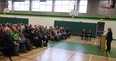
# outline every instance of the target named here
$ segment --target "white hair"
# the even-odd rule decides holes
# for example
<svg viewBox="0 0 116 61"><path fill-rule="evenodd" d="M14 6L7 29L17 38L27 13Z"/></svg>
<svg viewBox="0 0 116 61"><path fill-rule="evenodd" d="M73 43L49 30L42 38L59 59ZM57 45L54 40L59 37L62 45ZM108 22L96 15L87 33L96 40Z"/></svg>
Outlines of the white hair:
<svg viewBox="0 0 116 61"><path fill-rule="evenodd" d="M4 30L5 31L10 30L10 28L9 27L5 27Z"/></svg>

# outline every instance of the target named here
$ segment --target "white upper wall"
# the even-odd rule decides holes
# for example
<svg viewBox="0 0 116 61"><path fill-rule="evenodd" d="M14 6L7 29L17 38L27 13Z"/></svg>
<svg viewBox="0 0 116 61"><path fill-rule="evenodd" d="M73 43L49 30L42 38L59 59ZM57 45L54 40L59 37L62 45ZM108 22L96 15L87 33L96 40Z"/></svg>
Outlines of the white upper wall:
<svg viewBox="0 0 116 61"><path fill-rule="evenodd" d="M79 22L83 22L96 23L100 21L98 20L92 20L88 19L90 20L86 19L87 20L83 19L78 19L66 18L62 18L48 17L43 17L29 16L24 16L14 15L16 16L10 15L0 15L2 17L10 17L23 18L29 18L29 24L36 25L34 24L39 25L48 26L48 27L50 26L54 26L54 22L55 20L68 21ZM104 31L107 31L107 27L108 29L109 27L112 28L113 36L114 39L116 39L116 21L102 21L105 22L105 27Z"/></svg>

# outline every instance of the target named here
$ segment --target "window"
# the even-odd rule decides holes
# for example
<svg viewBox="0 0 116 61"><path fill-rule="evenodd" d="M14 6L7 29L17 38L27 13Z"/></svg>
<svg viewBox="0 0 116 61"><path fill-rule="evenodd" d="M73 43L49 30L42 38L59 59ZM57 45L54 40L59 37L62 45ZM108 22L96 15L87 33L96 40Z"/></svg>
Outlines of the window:
<svg viewBox="0 0 116 61"><path fill-rule="evenodd" d="M45 2L41 2L38 0L33 0L32 3L32 11L38 11L51 12L52 10L52 0L48 0Z"/></svg>
<svg viewBox="0 0 116 61"><path fill-rule="evenodd" d="M24 2L14 2L14 10L19 11L29 11L29 0L25 0Z"/></svg>
<svg viewBox="0 0 116 61"><path fill-rule="evenodd" d="M87 0L80 0L79 9L79 13L86 13L87 11Z"/></svg>
<svg viewBox="0 0 116 61"><path fill-rule="evenodd" d="M73 8L74 10L74 1L70 0L57 0L59 1L56 0L55 3L55 10L53 11L58 12L70 12Z"/></svg>
<svg viewBox="0 0 116 61"><path fill-rule="evenodd" d="M30 0L26 0L22 2L14 2L13 6L14 4L14 6L13 10L18 11L29 11L29 6L32 5L30 9L33 11L37 11L48 12L52 12L52 8L53 10L52 6L53 2L52 3L53 0L48 0L45 1L47 2L40 2L40 0L32 0L32 4L30 4ZM55 0L53 1L55 1L55 3L54 12L69 12L74 9L75 0ZM80 0L79 7L79 13L86 13L87 11L87 4L88 0ZM12 0L8 0L8 6L9 10L12 10Z"/></svg>
<svg viewBox="0 0 116 61"><path fill-rule="evenodd" d="M10 0L8 2L8 6L9 10L12 10L12 1Z"/></svg>

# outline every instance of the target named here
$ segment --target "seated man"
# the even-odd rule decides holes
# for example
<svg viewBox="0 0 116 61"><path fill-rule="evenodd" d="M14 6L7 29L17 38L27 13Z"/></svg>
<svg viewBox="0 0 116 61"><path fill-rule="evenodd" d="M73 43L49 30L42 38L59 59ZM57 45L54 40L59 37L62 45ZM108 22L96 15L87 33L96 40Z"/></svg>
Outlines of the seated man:
<svg viewBox="0 0 116 61"><path fill-rule="evenodd" d="M89 40L91 40L92 34L91 30L89 30L87 34L87 40L89 37Z"/></svg>
<svg viewBox="0 0 116 61"><path fill-rule="evenodd" d="M12 26L12 33L11 31L10 36L13 40L15 45L16 50L15 48L15 53L18 53L15 55L18 55L20 45L20 41L21 39L15 27Z"/></svg>
<svg viewBox="0 0 116 61"><path fill-rule="evenodd" d="M50 27L49 30L50 39L53 40L57 40L58 42L58 38L59 39L57 35L57 31L52 27Z"/></svg>
<svg viewBox="0 0 116 61"><path fill-rule="evenodd" d="M15 55L16 56L20 55L18 54L19 44L15 44L11 37L10 37L10 33L12 33L11 29L9 28L4 29L5 30L5 32L3 32L3 38L2 39L3 40L3 46L7 47L8 48L8 52L7 53L11 55ZM9 52L9 53L8 52Z"/></svg>
<svg viewBox="0 0 116 61"><path fill-rule="evenodd" d="M35 41L34 46L38 47L42 47L42 32L41 34L40 29L36 29L35 32Z"/></svg>
<svg viewBox="0 0 116 61"><path fill-rule="evenodd" d="M81 35L81 40L82 40L84 36L86 41L87 37L87 33L85 29L84 28Z"/></svg>
<svg viewBox="0 0 116 61"><path fill-rule="evenodd" d="M31 45L29 40L25 38L25 36L24 37L23 30L20 29L19 31L19 36L22 39L19 41L19 44L20 44L20 49L23 52L27 53L27 48L28 50L31 50ZM29 49L28 48L29 48Z"/></svg>
<svg viewBox="0 0 116 61"><path fill-rule="evenodd" d="M62 27L61 26L59 32L60 36L61 39L66 39L67 37L66 36L66 32L64 28Z"/></svg>
<svg viewBox="0 0 116 61"><path fill-rule="evenodd" d="M42 42L43 46L47 46L48 44L48 38L45 31L43 26L42 26L39 28L42 35L42 39L43 43Z"/></svg>

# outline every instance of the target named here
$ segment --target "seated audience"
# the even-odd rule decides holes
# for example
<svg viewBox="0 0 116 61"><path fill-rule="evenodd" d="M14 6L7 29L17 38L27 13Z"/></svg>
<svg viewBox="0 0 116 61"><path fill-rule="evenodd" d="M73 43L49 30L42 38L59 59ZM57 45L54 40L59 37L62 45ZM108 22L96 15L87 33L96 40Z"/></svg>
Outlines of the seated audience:
<svg viewBox="0 0 116 61"><path fill-rule="evenodd" d="M9 52L11 52L8 54L18 56L20 51L23 52L27 53L29 51L33 48L31 47L34 46L37 48L40 47L48 46L48 41L51 40L57 41L69 38L71 34L72 33L70 33L68 28L65 29L64 27L57 27L59 26L54 27L50 26L48 30L46 25L44 28L44 26L38 25L34 25L34 26L30 24L31 25L18 24L20 23L16 24L8 23L3 23L1 24L0 25L0 46L8 47Z"/></svg>

